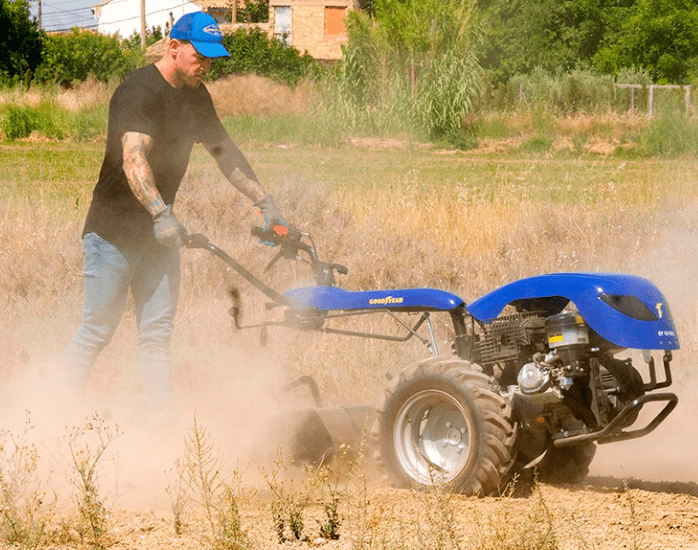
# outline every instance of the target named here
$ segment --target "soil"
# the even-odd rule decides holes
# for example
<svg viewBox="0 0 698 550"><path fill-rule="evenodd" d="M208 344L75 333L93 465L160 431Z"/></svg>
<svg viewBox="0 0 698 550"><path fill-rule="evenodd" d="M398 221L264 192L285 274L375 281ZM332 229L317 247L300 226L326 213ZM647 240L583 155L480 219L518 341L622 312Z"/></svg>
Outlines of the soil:
<svg viewBox="0 0 698 550"><path fill-rule="evenodd" d="M303 514L305 540L280 543L271 520L271 499L260 495L241 504L242 526L253 548L297 548L322 546L339 549L368 548L548 548L572 549L585 548L621 549L625 548L678 549L698 548L698 484L691 482L649 482L611 477L592 476L580 487L543 485L528 490L526 494L512 497L475 499L453 495L443 496L400 490L369 490L362 499L340 503L340 523L337 541L320 538L320 525L324 520L323 512L318 505L305 507ZM207 541L197 529L202 524L188 523L182 536L175 533L172 511L161 507L121 512L113 514L112 548L193 548Z"/></svg>
<svg viewBox="0 0 698 550"><path fill-rule="evenodd" d="M694 437L697 407L695 375L677 364L675 384L669 389L679 396L679 407L653 432L635 440L599 446L588 476L580 485L551 485L519 480L513 491L500 497L472 498L446 492L394 489L374 484L361 468L354 475L339 467L325 478L300 469L285 469L271 463L233 462L236 469L234 495L247 549L268 549L325 547L339 550L372 549L451 549L565 549L652 549L663 550L698 549L698 442ZM114 549L145 548L149 549L208 548L214 547L199 498L188 499L181 517L182 531L175 533L172 471L164 471L175 462L175 451L168 446L171 456L160 455L149 443L150 465L134 447L126 458L141 457L122 478L119 497L106 503L109 511L108 543ZM321 526L326 525L334 501L337 505L336 541L321 537ZM295 540L289 533L290 514L294 507L302 521L302 540ZM286 523L285 542L281 542L271 509L281 506ZM643 411L638 420L644 427L657 411ZM222 456L235 456L235 449L215 449ZM194 498L191 487L184 492ZM243 441L233 434L230 440Z"/></svg>
<svg viewBox="0 0 698 550"><path fill-rule="evenodd" d="M390 488L374 483L362 468L350 473L338 466L324 478L306 469L279 467L277 463L235 464L234 498L239 510L239 526L244 533L244 548L267 549L324 547L340 550L371 549L418 549L529 550L626 549L663 550L698 549L698 445L692 438L696 408L691 379L685 379L675 388L683 404L656 431L636 440L599 446L588 477L579 485L554 485L518 480L511 492L499 497L473 498L434 490L424 492ZM105 540L113 549L173 549L212 548L211 529L200 501L191 487L184 489L188 499L180 516L181 532L176 534L172 471L164 471L175 459L154 451L147 462L144 454L122 477L119 496L106 502L110 515ZM336 540L322 538L321 527L327 524L332 503L337 504ZM301 540L297 540L288 532L292 509L297 510L303 526ZM271 510L281 507L286 521L282 543ZM229 452L215 447L222 457ZM100 483L106 494L109 483ZM80 524L73 514L71 525ZM221 520L214 519L217 530Z"/></svg>

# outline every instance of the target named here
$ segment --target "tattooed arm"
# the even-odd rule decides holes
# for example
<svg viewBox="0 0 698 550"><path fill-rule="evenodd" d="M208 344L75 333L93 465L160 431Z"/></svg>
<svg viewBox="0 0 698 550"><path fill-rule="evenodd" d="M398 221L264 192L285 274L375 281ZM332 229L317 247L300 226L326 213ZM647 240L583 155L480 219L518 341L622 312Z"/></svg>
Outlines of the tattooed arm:
<svg viewBox="0 0 698 550"><path fill-rule="evenodd" d="M147 154L151 150L153 143L152 137L138 132L127 132L121 137L123 152L123 169L131 189L138 200L148 211L154 217L161 213L167 208L156 186L152 170L147 159Z"/></svg>
<svg viewBox="0 0 698 550"><path fill-rule="evenodd" d="M264 187L258 180L256 175L243 154L229 137L217 143L203 144L216 161L220 169L234 187L247 197L254 203L258 203L261 200L268 194Z"/></svg>

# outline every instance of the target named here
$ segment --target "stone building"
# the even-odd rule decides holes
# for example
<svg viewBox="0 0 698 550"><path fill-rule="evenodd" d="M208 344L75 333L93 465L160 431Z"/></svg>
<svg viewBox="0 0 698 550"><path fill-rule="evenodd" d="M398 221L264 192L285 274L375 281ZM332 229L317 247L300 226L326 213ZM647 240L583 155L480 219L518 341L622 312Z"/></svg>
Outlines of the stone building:
<svg viewBox="0 0 698 550"><path fill-rule="evenodd" d="M320 60L339 60L342 55L341 48L347 39L345 21L348 11L360 9L359 0L269 0L269 32L302 52L306 51L314 58Z"/></svg>

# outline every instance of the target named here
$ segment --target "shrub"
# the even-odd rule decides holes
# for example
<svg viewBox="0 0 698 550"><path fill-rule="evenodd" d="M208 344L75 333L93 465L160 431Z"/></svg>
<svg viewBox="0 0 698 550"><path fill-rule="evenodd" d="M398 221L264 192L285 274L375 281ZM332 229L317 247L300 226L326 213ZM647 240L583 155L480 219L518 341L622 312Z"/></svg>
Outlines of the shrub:
<svg viewBox="0 0 698 550"><path fill-rule="evenodd" d="M239 29L232 34L223 36L223 42L232 57L213 60L211 72L208 77L210 81L229 74L255 74L261 76L266 76L286 83L294 87L301 79L310 74L318 68L317 62L307 53L302 54L296 49L275 38L269 39L261 29Z"/></svg>
<svg viewBox="0 0 698 550"><path fill-rule="evenodd" d="M618 108L627 107L627 91L615 88L615 79L608 75L603 75L591 70L576 70L565 73L550 73L537 66L530 74L518 74L511 78L506 88L500 85L509 96L505 99L500 98L497 102L492 101L493 107L524 106L531 108L545 108L557 114L568 115L582 112L587 113L607 112Z"/></svg>
<svg viewBox="0 0 698 550"><path fill-rule="evenodd" d="M63 139L64 135L62 129L55 123L53 118L50 113L41 110L30 106L21 107L10 105L7 109L5 116L2 121L2 129L8 139L13 140L28 137L33 131L39 131L50 138Z"/></svg>
<svg viewBox="0 0 698 550"><path fill-rule="evenodd" d="M158 26L153 26L149 29L146 28L146 38L145 42L146 48L164 38L162 27ZM134 31L130 37L125 39L121 43L123 48L127 50L134 50L139 51L141 47L141 37L140 32ZM169 25L166 24L165 35L169 34Z"/></svg>
<svg viewBox="0 0 698 550"><path fill-rule="evenodd" d="M407 131L417 137L445 143L461 148L472 146L474 142L472 131L465 122L480 97L482 72L475 53L482 33L475 16L474 3L457 0L421 0L406 4L397 0L382 0L374 3L375 14L373 18L365 13L352 13L348 20L348 44L344 50L343 64L328 80L321 107L326 117L352 131L391 133ZM420 23L414 26L413 19Z"/></svg>
<svg viewBox="0 0 698 550"><path fill-rule="evenodd" d="M54 82L63 85L71 85L91 77L101 82L107 82L113 78L122 79L134 69L143 64L143 57L139 50L124 49L116 36L106 36L95 33L73 29L70 34L52 36L46 41L43 53L43 59L36 72L36 78L43 82Z"/></svg>

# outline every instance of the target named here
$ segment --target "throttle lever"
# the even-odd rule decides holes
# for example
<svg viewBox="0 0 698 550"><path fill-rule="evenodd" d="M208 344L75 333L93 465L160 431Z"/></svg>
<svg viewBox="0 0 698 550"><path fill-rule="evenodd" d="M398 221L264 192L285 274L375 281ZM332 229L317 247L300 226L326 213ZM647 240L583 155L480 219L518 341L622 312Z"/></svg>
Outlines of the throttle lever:
<svg viewBox="0 0 698 550"><path fill-rule="evenodd" d="M277 253L267 265L264 270L265 273L269 271L273 266L280 258L285 257L285 251L282 249Z"/></svg>
<svg viewBox="0 0 698 550"><path fill-rule="evenodd" d="M333 264L332 263L331 268L335 269L339 274L343 275L347 275L348 273L348 269L346 266L339 264Z"/></svg>

